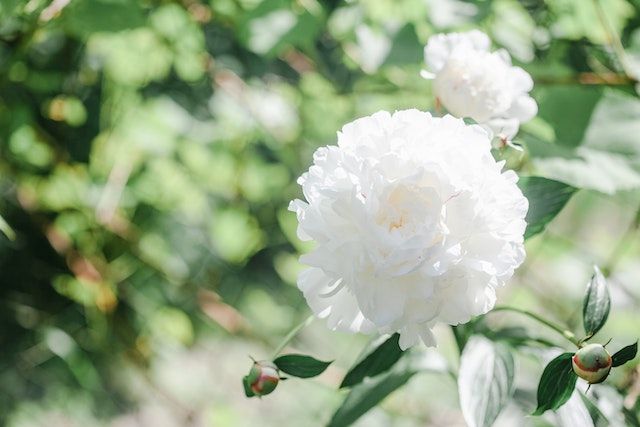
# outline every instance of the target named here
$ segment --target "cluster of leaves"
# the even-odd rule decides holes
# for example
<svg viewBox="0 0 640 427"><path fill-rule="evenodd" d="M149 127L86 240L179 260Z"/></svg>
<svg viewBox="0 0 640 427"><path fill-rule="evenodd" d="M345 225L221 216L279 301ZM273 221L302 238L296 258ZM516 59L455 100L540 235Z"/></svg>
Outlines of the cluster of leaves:
<svg viewBox="0 0 640 427"><path fill-rule="evenodd" d="M514 378L515 369L514 352L519 348L527 349L525 343L511 340L509 335L487 331L472 322L465 332L461 345L460 367L457 375L444 365L429 363L429 356L415 351L402 352L398 345L398 333L381 342L373 342L346 375L340 387L352 387L349 393L330 421L329 426L334 427L348 426L418 373L429 371L450 375L457 379L461 409L468 426L492 426L500 413L512 399L516 388ZM540 379L537 394L537 407L532 415L541 415L548 410L557 410L573 396L578 377L572 367L573 352L564 352L546 365ZM594 277L588 284L584 302L584 326L586 337L579 341L580 346L592 337L604 324L608 316L610 301L606 282L597 269ZM637 351L637 342L621 349L612 356L612 367L618 367L635 358ZM593 402L583 393L579 392L596 425L609 425L607 419ZM638 425L638 415L630 411L625 414L631 425ZM542 343L549 347L556 347L551 343ZM456 336L464 335L457 331Z"/></svg>
<svg viewBox="0 0 640 427"><path fill-rule="evenodd" d="M566 403L573 394L578 377L572 366L572 359L576 352L565 352L553 359L545 368L542 374L537 393L538 406L533 415L540 415L547 410L556 410ZM579 341L580 348L597 333L604 325L609 315L610 307L610 297L607 282L597 266L594 274L587 286L583 306L583 321L585 337ZM612 355L612 362L611 367L618 367L635 358L637 352L638 342L623 348Z"/></svg>

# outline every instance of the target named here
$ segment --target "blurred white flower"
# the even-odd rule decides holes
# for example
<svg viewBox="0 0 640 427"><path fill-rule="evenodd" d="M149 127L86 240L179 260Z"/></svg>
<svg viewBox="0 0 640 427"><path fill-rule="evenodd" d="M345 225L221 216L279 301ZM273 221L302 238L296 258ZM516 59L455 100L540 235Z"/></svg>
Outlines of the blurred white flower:
<svg viewBox="0 0 640 427"><path fill-rule="evenodd" d="M452 115L462 118L468 117L491 130L496 136L509 140L515 136L521 123L531 119L537 114L537 103L527 94L533 87L533 82L529 74L520 67L512 66L509 54L503 50L490 52L490 40L487 35L476 30L463 33L438 34L431 37L424 49L425 61L428 68L420 74L425 78L434 80L433 88L436 98Z"/></svg>
<svg viewBox="0 0 640 427"><path fill-rule="evenodd" d="M299 179L306 201L293 200L288 208L298 214L298 238L318 244L312 252L301 257L301 262L311 266L298 277L298 285L315 315L327 319L329 328L356 332L401 333L400 344L404 350L421 340L428 345L436 345L431 329L438 321L453 325L469 321L471 317L489 311L495 304L495 290L506 282L525 257L523 238L528 202L516 185L517 175L512 171L501 172L504 162L496 162L490 152L490 140L485 130L450 116L436 118L415 109L393 113L379 112L346 125L338 135L338 145L319 148L314 155L314 164Z"/></svg>

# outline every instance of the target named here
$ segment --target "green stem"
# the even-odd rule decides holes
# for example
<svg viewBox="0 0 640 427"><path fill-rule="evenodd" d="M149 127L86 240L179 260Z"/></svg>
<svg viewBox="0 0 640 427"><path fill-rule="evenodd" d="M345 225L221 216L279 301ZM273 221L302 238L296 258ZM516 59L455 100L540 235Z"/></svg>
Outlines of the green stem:
<svg viewBox="0 0 640 427"><path fill-rule="evenodd" d="M599 0L593 0L594 6L599 19L602 26L607 35L608 43L616 56L622 69L627 76L630 76L630 69L625 50L619 37L615 30L611 25Z"/></svg>
<svg viewBox="0 0 640 427"><path fill-rule="evenodd" d="M282 341L278 346L274 352L272 359L275 359L279 354L289 343L303 328L307 326L311 323L315 316L313 314L306 318L306 319L296 326L286 335Z"/></svg>
<svg viewBox="0 0 640 427"><path fill-rule="evenodd" d="M579 348L581 347L581 343L572 332L563 327L552 322L534 313L527 310L521 309L515 307L505 306L497 306L491 312L500 311L509 311L519 313L527 316L539 322L552 329L561 335L567 340Z"/></svg>

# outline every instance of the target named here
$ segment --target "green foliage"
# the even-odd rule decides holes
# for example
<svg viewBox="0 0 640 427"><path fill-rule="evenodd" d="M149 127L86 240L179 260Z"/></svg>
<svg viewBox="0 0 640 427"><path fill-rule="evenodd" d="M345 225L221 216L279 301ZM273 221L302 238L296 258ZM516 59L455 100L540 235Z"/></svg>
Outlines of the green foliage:
<svg viewBox="0 0 640 427"><path fill-rule="evenodd" d="M555 181L540 177L523 177L518 181L518 185L529 202L529 209L526 216L527 228L525 232L525 239L530 237L543 231L548 223L559 213L576 190L576 189L568 185Z"/></svg>
<svg viewBox="0 0 640 427"><path fill-rule="evenodd" d="M339 387L351 387L360 383L367 377L372 377L384 372L393 366L400 358L404 353L399 346L399 334L396 333L381 343L378 340L371 342L371 348L363 350L363 357L350 368Z"/></svg>
<svg viewBox="0 0 640 427"><path fill-rule="evenodd" d="M396 390L408 382L419 370L416 365L414 359L410 357L405 357L395 364L391 369L384 373L375 377L368 381L357 385L352 388L341 405L333 415L327 427L342 427L350 425Z"/></svg>
<svg viewBox="0 0 640 427"><path fill-rule="evenodd" d="M321 374L333 362L329 361L320 361L310 356L297 354L289 354L280 356L273 361L280 371L299 378L310 378Z"/></svg>
<svg viewBox="0 0 640 427"><path fill-rule="evenodd" d="M514 361L509 348L503 344L493 342L486 338L479 336L475 336L470 339L465 346L461 356L458 378L458 385L461 409L467 425L473 427L484 427L492 425L513 394L514 390Z"/></svg>
<svg viewBox="0 0 640 427"><path fill-rule="evenodd" d="M598 267L594 266L594 274L588 284L583 303L583 319L584 329L587 337L591 337L597 333L604 325L608 317L611 303L607 281Z"/></svg>
<svg viewBox="0 0 640 427"><path fill-rule="evenodd" d="M309 166L312 151L336 141L336 131L346 122L379 109L434 108L430 84L419 77L424 43L433 32L482 28L534 77L539 116L523 126L517 139L526 149L522 156L507 149L495 153L521 175L520 185L531 202L526 237L542 232L579 188L622 194L627 206L636 202L631 191L640 189L640 102L591 0L525 1L446 1L446 8L430 0L372 0L353 2L302 0L224 0L165 2L144 0L0 1L0 8L0 374L0 426L49 424L52 413L71 417L66 424L102 425L143 408L151 396L169 396L168 412L201 409L214 425L240 425L249 411L237 383L221 384L228 361L191 356L212 342L237 358L247 355L247 346L268 346L308 309L295 285L298 255L311 247L297 238L295 216L286 210L288 201L300 195L294 179ZM401 353L395 335L376 349L368 348L344 378L342 387L352 387L331 424L348 425L425 369L412 355ZM634 0L599 0L610 25L627 49L629 68L636 69L640 4ZM201 359L220 370L197 376L215 387L204 403L169 381L172 372L186 382L191 369L164 366L174 354L190 355L186 367ZM548 339L520 329L480 323L459 328L461 342L478 333L528 351L529 346L550 346ZM569 249L554 240L551 252L601 254L608 245ZM613 361L627 361L633 350L626 346ZM623 394L629 389L625 377L615 384ZM519 297L536 303L525 285ZM260 413L250 420L274 426ZM637 423L637 410L627 409L625 415ZM318 395L310 395L309 402L327 402ZM431 414L420 413L421 426ZM300 344L317 346L315 338ZM290 421L305 426L310 419Z"/></svg>
<svg viewBox="0 0 640 427"><path fill-rule="evenodd" d="M612 367L621 366L627 362L632 360L636 357L638 348L638 342L627 346L612 355Z"/></svg>
<svg viewBox="0 0 640 427"><path fill-rule="evenodd" d="M537 407L533 415L541 415L548 410L556 410L568 401L573 393L578 376L574 372L572 366L572 361L573 353L563 353L548 363L543 372L537 390Z"/></svg>

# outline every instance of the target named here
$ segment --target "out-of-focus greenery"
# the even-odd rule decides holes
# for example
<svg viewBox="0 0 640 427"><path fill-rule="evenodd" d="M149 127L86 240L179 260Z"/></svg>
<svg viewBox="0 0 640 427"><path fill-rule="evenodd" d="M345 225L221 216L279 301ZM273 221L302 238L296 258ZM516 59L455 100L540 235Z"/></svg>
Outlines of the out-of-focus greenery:
<svg viewBox="0 0 640 427"><path fill-rule="evenodd" d="M640 104L634 87L640 68L640 0L368 0L347 2L336 0L52 0L3 0L0 5L0 212L10 228L0 240L0 425L71 425L323 425L338 402L339 368L329 369L320 385L291 381L262 402L244 401L239 380L249 365L248 351L265 357L285 332L308 313L295 284L298 254L307 248L295 237L295 216L287 211L288 201L301 195L294 179L309 165L314 148L335 142L335 133L345 122L380 109L433 108L429 83L419 77L423 45L433 32L480 27L534 76L540 115L522 128L518 142L527 146L524 156L512 151L497 154L525 174L538 174L617 197L583 191L548 234L529 242L529 262L504 298L566 318L573 315L592 262L602 263L612 273L621 268L610 324L602 333L634 339L638 333L638 236L633 227L640 184ZM397 417L399 425L460 422L451 385L433 387L433 383L411 383L436 404L421 406L414 400L393 400L365 421L385 425ZM365 341L330 333L317 324L298 344L348 367ZM616 387L638 388L637 375L618 376ZM308 408L285 400L308 395ZM619 35L626 52L616 43Z"/></svg>

